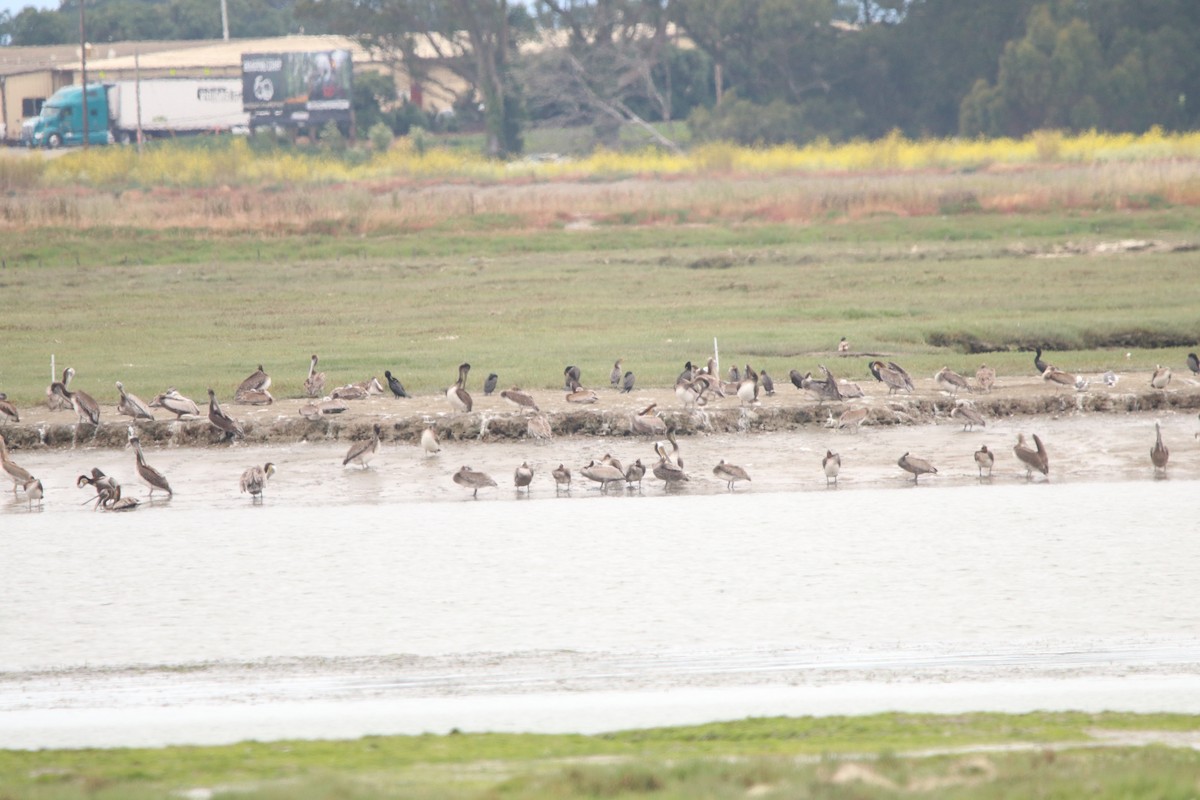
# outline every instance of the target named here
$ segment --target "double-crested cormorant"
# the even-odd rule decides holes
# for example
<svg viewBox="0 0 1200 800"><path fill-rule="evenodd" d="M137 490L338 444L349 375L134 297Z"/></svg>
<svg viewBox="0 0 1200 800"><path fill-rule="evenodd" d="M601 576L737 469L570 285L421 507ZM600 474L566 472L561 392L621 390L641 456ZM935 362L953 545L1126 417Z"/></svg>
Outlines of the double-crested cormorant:
<svg viewBox="0 0 1200 800"><path fill-rule="evenodd" d="M406 398L410 397L401 383L389 370L385 370L385 378L389 387L395 398Z"/></svg>
<svg viewBox="0 0 1200 800"><path fill-rule="evenodd" d="M498 375L495 373L490 373L485 380L483 385L483 389L485 396L490 396L495 390L498 383Z"/></svg>

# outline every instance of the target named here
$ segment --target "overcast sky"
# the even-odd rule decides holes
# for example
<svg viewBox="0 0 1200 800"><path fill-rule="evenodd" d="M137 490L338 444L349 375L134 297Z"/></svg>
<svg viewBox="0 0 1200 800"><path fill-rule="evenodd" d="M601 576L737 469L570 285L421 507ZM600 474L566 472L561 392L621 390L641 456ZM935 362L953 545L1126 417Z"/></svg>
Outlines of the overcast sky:
<svg viewBox="0 0 1200 800"><path fill-rule="evenodd" d="M21 10L30 5L42 9L58 8L58 0L0 0L0 13L6 11L15 16Z"/></svg>

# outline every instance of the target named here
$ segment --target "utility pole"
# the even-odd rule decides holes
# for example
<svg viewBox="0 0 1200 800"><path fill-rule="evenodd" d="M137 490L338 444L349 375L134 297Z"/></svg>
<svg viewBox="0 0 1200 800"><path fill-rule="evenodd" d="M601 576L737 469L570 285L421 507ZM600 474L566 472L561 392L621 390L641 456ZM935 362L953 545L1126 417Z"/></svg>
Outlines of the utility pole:
<svg viewBox="0 0 1200 800"><path fill-rule="evenodd" d="M229 26L228 21L227 0L221 0L220 4L223 30L223 41L229 41Z"/></svg>
<svg viewBox="0 0 1200 800"><path fill-rule="evenodd" d="M79 0L79 25L82 87L82 145L85 150L89 147L89 117L87 87L86 46L85 11L85 0Z"/></svg>

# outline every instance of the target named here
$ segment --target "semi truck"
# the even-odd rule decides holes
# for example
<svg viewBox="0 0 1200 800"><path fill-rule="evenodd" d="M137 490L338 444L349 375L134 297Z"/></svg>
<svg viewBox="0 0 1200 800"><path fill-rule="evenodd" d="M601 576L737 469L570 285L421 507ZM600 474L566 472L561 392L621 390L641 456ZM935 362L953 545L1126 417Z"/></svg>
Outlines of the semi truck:
<svg viewBox="0 0 1200 800"><path fill-rule="evenodd" d="M87 88L88 120L88 143L94 145L135 142L140 128L143 139L223 132L243 133L249 130L249 114L242 106L242 81L238 78L155 78L136 81L123 81L89 84ZM83 87L67 86L54 93L45 103L40 113L23 137L29 146L53 148L83 144Z"/></svg>

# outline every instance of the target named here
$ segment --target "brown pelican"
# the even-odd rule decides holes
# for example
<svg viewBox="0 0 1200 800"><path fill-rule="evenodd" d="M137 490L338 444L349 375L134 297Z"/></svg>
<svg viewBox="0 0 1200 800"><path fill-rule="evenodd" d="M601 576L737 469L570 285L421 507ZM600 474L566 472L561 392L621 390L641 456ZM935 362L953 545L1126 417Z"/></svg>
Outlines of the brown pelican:
<svg viewBox="0 0 1200 800"><path fill-rule="evenodd" d="M982 363L981 366L976 370L975 377L981 391L985 392L990 392L995 382L996 373L994 369Z"/></svg>
<svg viewBox="0 0 1200 800"><path fill-rule="evenodd" d="M610 373L610 386L615 389L619 388L622 378L622 368L621 370L622 359L617 359Z"/></svg>
<svg viewBox="0 0 1200 800"><path fill-rule="evenodd" d="M235 401L241 404L258 406L271 404L275 401L273 397L266 389L261 390L248 390L240 392L235 396Z"/></svg>
<svg viewBox="0 0 1200 800"><path fill-rule="evenodd" d="M359 382L355 385L363 389L369 395L380 395L384 394L384 386L380 382L376 376L372 377L363 381Z"/></svg>
<svg viewBox="0 0 1200 800"><path fill-rule="evenodd" d="M626 371L622 379L621 390L622 393L630 393L634 389L636 377L632 371Z"/></svg>
<svg viewBox="0 0 1200 800"><path fill-rule="evenodd" d="M224 433L226 439L231 440L235 438L244 439L244 429L240 422L228 415L220 406L215 396L214 389L208 388L209 404L208 419L213 426Z"/></svg>
<svg viewBox="0 0 1200 800"><path fill-rule="evenodd" d="M597 462L593 460L579 471L584 477L601 484L602 492L606 492L607 486L611 483L624 481L625 477L623 471L615 465Z"/></svg>
<svg viewBox="0 0 1200 800"><path fill-rule="evenodd" d="M75 373L73 368L68 367L65 375L66 380L61 383L52 384L55 388L70 404L75 411L80 422L89 422L94 425L98 425L100 417L100 408L95 399L82 390L72 391L67 388Z"/></svg>
<svg viewBox="0 0 1200 800"><path fill-rule="evenodd" d="M120 500L121 491L119 483L113 478L105 474L98 468L93 468L90 475L80 475L77 479L77 487L82 488L90 484L98 494L94 500L97 509L110 500ZM93 502L92 499L86 502Z"/></svg>
<svg viewBox="0 0 1200 800"><path fill-rule="evenodd" d="M276 468L272 462L267 462L264 466L260 467L256 465L249 467L242 473L240 481L240 493L250 493L252 502L262 500L268 478L275 474Z"/></svg>
<svg viewBox="0 0 1200 800"><path fill-rule="evenodd" d="M986 427L986 421L982 415L973 407L965 401L959 401L951 412L950 416L955 419L963 421L963 431L972 430L975 425Z"/></svg>
<svg viewBox="0 0 1200 800"><path fill-rule="evenodd" d="M395 398L409 398L410 396L401 383L389 370L385 370L385 377L389 388L392 392Z"/></svg>
<svg viewBox="0 0 1200 800"><path fill-rule="evenodd" d="M988 471L988 477L991 477L994 460L994 454L988 450L986 445L982 445L980 449L974 453L974 459L978 466L979 470L979 476L983 478L982 471L985 467Z"/></svg>
<svg viewBox="0 0 1200 800"><path fill-rule="evenodd" d="M570 365L564 369L564 391L573 391L573 384L579 384L581 372L578 366Z"/></svg>
<svg viewBox="0 0 1200 800"><path fill-rule="evenodd" d="M121 381L116 381L115 385L119 392L120 398L117 407L118 414L129 416L135 419L154 419L153 413L142 400L135 395L126 392Z"/></svg>
<svg viewBox="0 0 1200 800"><path fill-rule="evenodd" d="M473 497L477 499L477 493L480 488L494 487L498 484L488 475L480 471L473 470L468 466L464 466L452 476L453 481L457 484L473 490Z"/></svg>
<svg viewBox="0 0 1200 800"><path fill-rule="evenodd" d="M471 367L469 363L464 363L459 366L457 382L446 390L446 397L453 409L460 412L471 412L473 405L472 397L465 388L467 377Z"/></svg>
<svg viewBox="0 0 1200 800"><path fill-rule="evenodd" d="M54 381L46 388L47 402L47 406L51 411L60 410L64 410L71 407L71 405L65 394L59 391L60 388L64 389L69 388L69 384L74 373L72 368L68 367L64 369L61 381Z"/></svg>
<svg viewBox="0 0 1200 800"><path fill-rule="evenodd" d="M728 463L721 459L717 465L713 468L713 474L721 480L726 482L729 491L733 491L736 481L752 481L746 470L739 466Z"/></svg>
<svg viewBox="0 0 1200 800"><path fill-rule="evenodd" d="M529 466L527 462L523 462L514 472L514 484L518 491L522 488L525 488L527 495L534 473L533 468Z"/></svg>
<svg viewBox="0 0 1200 800"><path fill-rule="evenodd" d="M365 471L369 466L369 461L378 451L381 433L381 427L377 422L373 427L373 433L371 439L356 442L350 447L343 461L343 467L353 462L358 463Z"/></svg>
<svg viewBox="0 0 1200 800"><path fill-rule="evenodd" d="M706 385L697 379L693 379L686 381L681 380L674 386L674 391L677 398L685 408L692 407L701 406L705 404L704 393Z"/></svg>
<svg viewBox="0 0 1200 800"><path fill-rule="evenodd" d="M907 391L911 393L914 389L911 379L906 372L893 362L886 363L877 360L869 363L869 368L876 380L882 382L888 386L890 396L901 390Z"/></svg>
<svg viewBox="0 0 1200 800"><path fill-rule="evenodd" d="M1049 382L1053 382L1061 385L1075 387L1077 380L1075 375L1064 371L1053 366L1049 366L1043 374L1043 380Z"/></svg>
<svg viewBox="0 0 1200 800"><path fill-rule="evenodd" d="M8 448L4 438L0 435L0 465L5 473L13 482L13 493L15 498L17 491L17 487L22 486L33 477L28 471L18 465L10 459Z"/></svg>
<svg viewBox="0 0 1200 800"><path fill-rule="evenodd" d="M1036 352L1034 360L1034 365L1039 374L1045 375L1046 370L1052 365L1048 365L1042 358L1042 353L1043 351L1041 346L1036 346Z"/></svg>
<svg viewBox="0 0 1200 800"><path fill-rule="evenodd" d="M823 375L823 379L814 379L810 371L800 378L800 388L810 392L817 400L820 405L827 400L835 402L840 402L843 398L837 382L831 372L823 365L818 365Z"/></svg>
<svg viewBox="0 0 1200 800"><path fill-rule="evenodd" d="M527 421L527 434L533 438L539 440L547 440L553 438L553 432L548 418L543 413L538 413L529 417Z"/></svg>
<svg viewBox="0 0 1200 800"><path fill-rule="evenodd" d="M1150 382L1152 388L1166 391L1165 390L1171 379L1172 375L1170 368L1160 365L1156 365L1156 369L1152 375Z"/></svg>
<svg viewBox="0 0 1200 800"><path fill-rule="evenodd" d="M862 423L867 419L869 411L867 408L850 408L840 415L836 427L837 431L848 427L852 432L857 433Z"/></svg>
<svg viewBox="0 0 1200 800"><path fill-rule="evenodd" d="M736 389L736 393L742 406L757 404L759 390L758 377L757 373L753 372L747 364L747 369L745 375L737 384Z"/></svg>
<svg viewBox="0 0 1200 800"><path fill-rule="evenodd" d="M19 413L15 405L9 402L5 393L0 393L0 419L6 421L20 422Z"/></svg>
<svg viewBox="0 0 1200 800"><path fill-rule="evenodd" d="M944 390L955 396L960 389L964 389L969 392L971 391L969 384L965 377L949 369L948 366L945 366L935 374L934 379L936 384Z"/></svg>
<svg viewBox="0 0 1200 800"><path fill-rule="evenodd" d="M150 408L163 408L169 412L175 414L177 419L185 417L199 417L199 409L195 402L179 393L174 387L170 387L167 392L159 394L150 403Z"/></svg>
<svg viewBox="0 0 1200 800"><path fill-rule="evenodd" d="M578 404L592 404L597 402L599 398L598 394L593 390L586 389L576 383L570 392L565 396L566 402Z"/></svg>
<svg viewBox="0 0 1200 800"><path fill-rule="evenodd" d="M133 436L129 440L135 451L136 460L135 465L140 479L149 489L149 496L152 497L154 490L165 491L170 499L174 494L164 475L146 462L138 436Z"/></svg>
<svg viewBox="0 0 1200 800"><path fill-rule="evenodd" d="M912 456L907 452L896 462L904 470L914 475L914 484L918 483L919 475L924 474L937 474L937 469L927 460L917 457Z"/></svg>
<svg viewBox="0 0 1200 800"><path fill-rule="evenodd" d="M636 482L640 491L642 480L645 474L646 469L640 458L639 458L626 469L625 474L625 478L628 488L632 488L632 484Z"/></svg>
<svg viewBox="0 0 1200 800"><path fill-rule="evenodd" d="M318 360L318 356L314 353L311 357L310 364L307 376L304 382L304 389L308 397L319 397L323 395L325 386L325 373L316 371Z"/></svg>
<svg viewBox="0 0 1200 800"><path fill-rule="evenodd" d="M640 412L633 415L631 419L631 429L633 433L654 435L665 434L667 429L665 421L657 415L656 404L652 403Z"/></svg>
<svg viewBox="0 0 1200 800"><path fill-rule="evenodd" d="M501 397L508 402L520 409L527 410L538 411L539 409L536 403L531 395L515 386L509 389L501 391Z"/></svg>
<svg viewBox="0 0 1200 800"><path fill-rule="evenodd" d="M836 486L838 482L838 476L840 472L841 462L840 454L834 453L828 449L826 454L822 460L822 467L827 479L827 487L831 479Z"/></svg>
<svg viewBox="0 0 1200 800"><path fill-rule="evenodd" d="M620 460L606 453L602 458L600 463L612 466L624 474L625 470L623 465Z"/></svg>
<svg viewBox="0 0 1200 800"><path fill-rule="evenodd" d="M32 477L23 484L23 488L26 493L28 508L32 509L32 502L37 501L40 508L44 495L44 489L40 480L36 478Z"/></svg>
<svg viewBox="0 0 1200 800"><path fill-rule="evenodd" d="M240 383L235 392L235 399L241 392L270 389L271 381L270 376L265 372L262 364L259 364L257 370Z"/></svg>
<svg viewBox="0 0 1200 800"><path fill-rule="evenodd" d="M430 425L422 431L420 439L420 445L426 457L431 456L440 452L441 448L439 440L434 426Z"/></svg>
<svg viewBox="0 0 1200 800"><path fill-rule="evenodd" d="M1156 471L1160 470L1165 473L1166 468L1169 457L1169 450L1164 444L1162 439L1160 425L1156 421L1156 441L1150 452L1151 461Z"/></svg>
<svg viewBox="0 0 1200 800"><path fill-rule="evenodd" d="M850 347L849 343L846 337L841 337L837 347L837 352L842 355L848 355Z"/></svg>
<svg viewBox="0 0 1200 800"><path fill-rule="evenodd" d="M364 387L358 384L350 384L333 389L331 395L331 399L348 400L362 400L367 398L369 394L368 390Z"/></svg>
<svg viewBox="0 0 1200 800"><path fill-rule="evenodd" d="M1192 352L1193 353L1188 353L1186 361L1188 368L1195 374L1200 375L1200 357L1198 357L1196 353Z"/></svg>
<svg viewBox="0 0 1200 800"><path fill-rule="evenodd" d="M690 480L680 465L674 462L661 443L655 443L655 449L660 459L652 466L652 472L655 476L669 485Z"/></svg>
<svg viewBox="0 0 1200 800"><path fill-rule="evenodd" d="M565 464L561 464L551 472L556 484L556 494L565 483L569 493L572 475L570 469L565 467Z"/></svg>
<svg viewBox="0 0 1200 800"><path fill-rule="evenodd" d="M1027 472L1027 480L1035 469L1048 476L1049 467L1048 456L1041 440L1035 433L1032 438L1036 449L1029 448L1025 440L1024 434L1019 434L1017 443L1014 447L1014 455L1025 465Z"/></svg>

